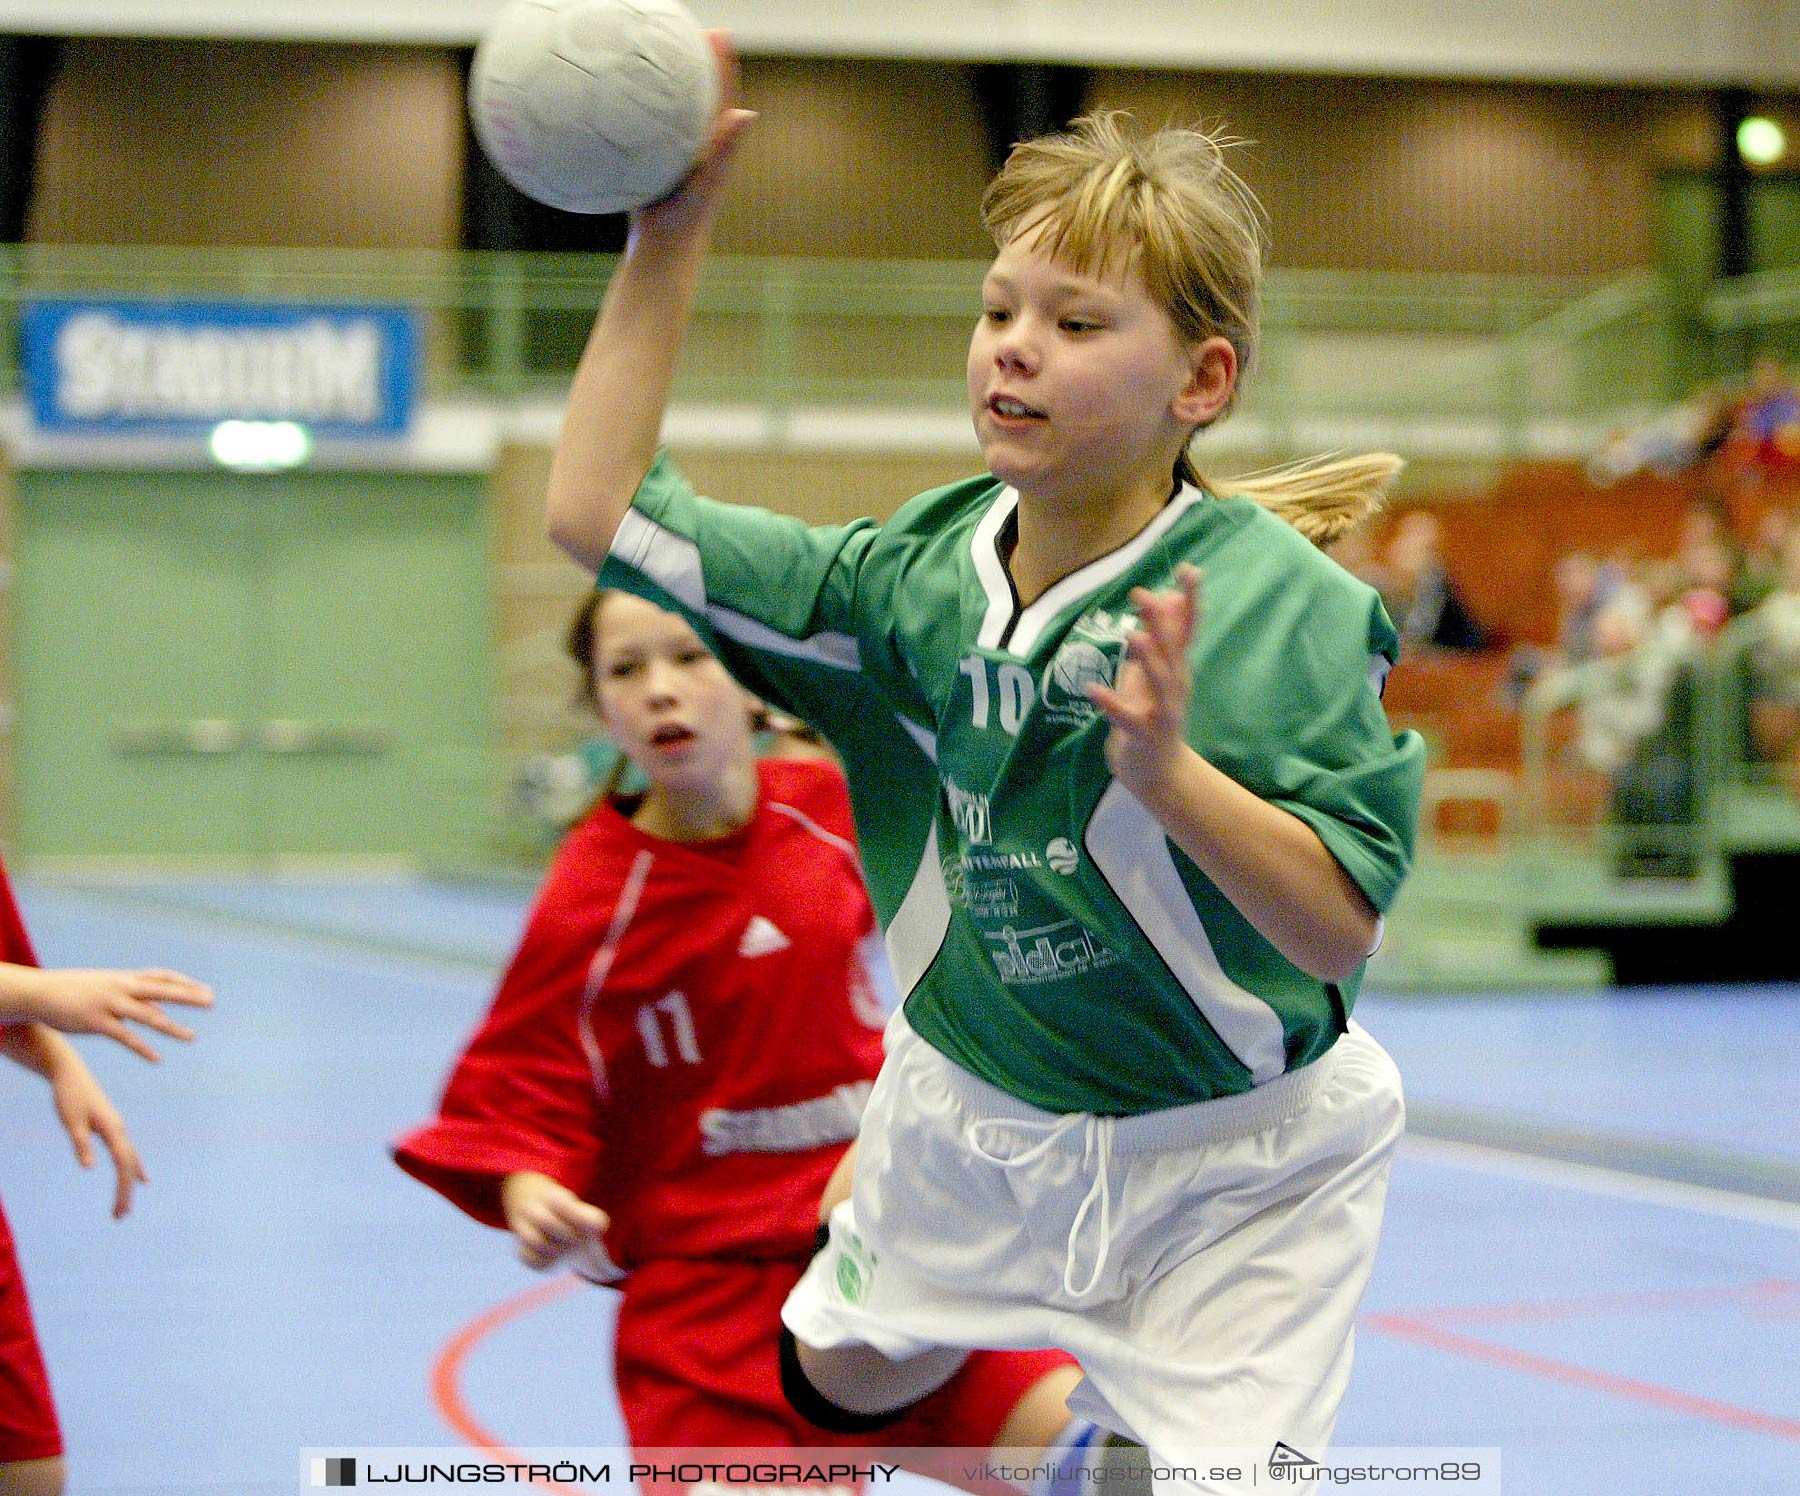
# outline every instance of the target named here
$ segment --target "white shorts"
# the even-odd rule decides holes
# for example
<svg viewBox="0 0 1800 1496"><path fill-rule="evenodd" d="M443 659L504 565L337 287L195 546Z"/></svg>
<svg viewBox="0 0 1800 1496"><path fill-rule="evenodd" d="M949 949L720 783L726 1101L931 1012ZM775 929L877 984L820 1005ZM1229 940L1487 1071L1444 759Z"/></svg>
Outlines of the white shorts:
<svg viewBox="0 0 1800 1496"><path fill-rule="evenodd" d="M888 1054L863 1119L852 1194L831 1216L831 1246L820 1253L784 1305L783 1320L798 1338L820 1348L858 1341L900 1360L933 1346L1060 1347L1077 1358L1087 1376L1070 1400L1073 1410L1147 1446L1162 1464L1201 1449L1257 1449L1265 1462L1278 1441L1317 1459L1329 1443L1351 1364L1354 1317L1373 1264L1391 1160L1405 1114L1398 1074L1388 1054L1357 1025L1317 1062L1241 1095L1119 1119L1043 1113L960 1068L917 1037L898 1012L887 1029Z"/></svg>

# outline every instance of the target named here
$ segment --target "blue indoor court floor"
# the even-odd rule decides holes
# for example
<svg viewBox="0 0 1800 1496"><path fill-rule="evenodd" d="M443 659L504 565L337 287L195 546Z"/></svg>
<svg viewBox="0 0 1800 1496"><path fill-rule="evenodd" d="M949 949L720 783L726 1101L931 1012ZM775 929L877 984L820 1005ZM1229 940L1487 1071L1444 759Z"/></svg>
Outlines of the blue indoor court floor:
<svg viewBox="0 0 1800 1496"><path fill-rule="evenodd" d="M153 1178L128 1221L109 1221L111 1178L76 1170L39 1083L9 1066L0 1081L0 1190L20 1245L70 1447L71 1492L145 1496L272 1496L302 1490L302 1451L407 1447L586 1448L621 1442L609 1377L610 1295L527 1273L498 1234L478 1228L392 1166L386 1142L428 1112L455 1046L481 1011L527 902L524 885L292 881L80 884L25 878L18 891L43 961L54 966L170 965L211 982L220 997L193 1046L167 1044L160 1068L92 1039L80 1047L126 1116ZM1800 1490L1800 987L1364 997L1357 1015L1396 1056L1408 1085L1411 1126L1394 1174L1382 1252L1368 1297L1338 1445L1368 1448L1499 1448L1510 1496L1703 1496Z"/></svg>

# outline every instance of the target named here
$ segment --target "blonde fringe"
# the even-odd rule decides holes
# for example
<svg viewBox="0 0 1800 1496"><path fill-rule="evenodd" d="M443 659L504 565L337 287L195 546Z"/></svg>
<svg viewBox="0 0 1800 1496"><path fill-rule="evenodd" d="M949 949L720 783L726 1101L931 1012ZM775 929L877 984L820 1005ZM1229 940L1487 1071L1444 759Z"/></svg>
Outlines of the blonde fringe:
<svg viewBox="0 0 1800 1496"><path fill-rule="evenodd" d="M1246 475L1209 481L1205 487L1223 496L1238 495L1249 497L1289 523L1318 546L1328 546L1381 510L1389 490L1406 464L1393 453L1377 452L1350 456L1307 459Z"/></svg>

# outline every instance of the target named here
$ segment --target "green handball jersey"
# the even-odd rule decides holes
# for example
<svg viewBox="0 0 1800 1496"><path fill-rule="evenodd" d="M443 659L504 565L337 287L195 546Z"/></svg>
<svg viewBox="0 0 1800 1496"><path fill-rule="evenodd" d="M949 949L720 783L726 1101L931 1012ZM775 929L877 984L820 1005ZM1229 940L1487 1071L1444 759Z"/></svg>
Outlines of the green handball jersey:
<svg viewBox="0 0 1800 1496"><path fill-rule="evenodd" d="M1379 699L1397 636L1376 595L1256 502L1184 487L1131 542L1075 571L1022 608L1006 571L1018 496L988 475L919 495L887 523L813 528L785 516L699 498L664 456L645 478L599 579L681 610L746 687L823 731L846 762L867 877L912 1028L956 1063L1039 1109L1129 1115L1241 1092L1319 1057L1343 1031L1358 982L1329 987L1291 965L1238 911L1106 769L1107 725L1084 688L1113 680L1134 621L1130 590L1170 588L1182 560L1204 575L1203 616L1193 647L1188 742L1211 764L1310 825L1378 910L1389 907L1411 860L1425 750L1416 733L1392 734Z"/></svg>

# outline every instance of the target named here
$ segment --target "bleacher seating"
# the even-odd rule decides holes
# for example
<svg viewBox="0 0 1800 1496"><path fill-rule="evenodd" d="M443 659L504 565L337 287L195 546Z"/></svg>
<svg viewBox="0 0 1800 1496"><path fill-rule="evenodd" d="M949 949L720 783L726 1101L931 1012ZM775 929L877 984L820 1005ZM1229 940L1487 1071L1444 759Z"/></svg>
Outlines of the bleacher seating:
<svg viewBox="0 0 1800 1496"><path fill-rule="evenodd" d="M1442 493L1426 501L1441 523L1444 560L1465 604L1493 641L1482 651L1413 653L1389 677L1384 701L1395 727L1414 727L1427 738L1434 782L1427 785L1425 824L1440 835L1500 836L1518 816L1522 750L1521 717L1506 688L1514 650L1523 645L1550 646L1558 629L1553 572L1558 558L1574 551L1644 559L1672 556L1683 515L1706 495L1702 478L1641 475L1599 487L1575 461L1511 463L1484 492ZM1544 787L1543 815L1552 825L1593 825L1603 817L1608 785L1603 777L1572 765L1565 751L1572 725L1565 717L1551 722L1551 772ZM1732 521L1739 535L1748 534L1765 507L1800 503L1800 480L1731 490ZM1378 525L1373 542L1379 552L1391 519ZM1414 499L1397 505L1396 511L1420 505Z"/></svg>

